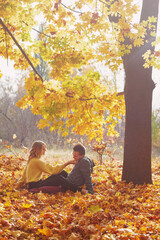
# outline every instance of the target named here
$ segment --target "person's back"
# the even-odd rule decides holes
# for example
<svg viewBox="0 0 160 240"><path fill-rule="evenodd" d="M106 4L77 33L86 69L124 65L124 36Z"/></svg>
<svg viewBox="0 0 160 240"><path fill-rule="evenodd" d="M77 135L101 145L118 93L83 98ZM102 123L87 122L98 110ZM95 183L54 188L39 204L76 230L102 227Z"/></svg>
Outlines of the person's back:
<svg viewBox="0 0 160 240"><path fill-rule="evenodd" d="M93 160L92 160L85 156L86 157L81 158L78 162L74 167L70 173L67 177L68 180L74 184L78 186L81 186L85 184L87 189L90 193L93 193L93 189L91 173L92 173L94 164Z"/></svg>

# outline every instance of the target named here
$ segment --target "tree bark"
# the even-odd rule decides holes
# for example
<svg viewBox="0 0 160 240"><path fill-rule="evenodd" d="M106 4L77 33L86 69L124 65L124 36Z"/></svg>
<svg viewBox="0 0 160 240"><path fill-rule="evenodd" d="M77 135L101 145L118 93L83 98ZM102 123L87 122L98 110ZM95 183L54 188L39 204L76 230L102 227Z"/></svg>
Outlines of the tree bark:
<svg viewBox="0 0 160 240"><path fill-rule="evenodd" d="M128 183L132 181L134 185L147 183L148 184L152 184L151 161L152 137L151 139L152 132L151 127L152 105L152 93L155 86L154 82L152 80L152 68L144 69L143 65L144 61L142 55L148 50L155 51L151 44L155 39L154 37L151 37L148 30L144 46L138 48L134 48L131 53L124 58L124 65L126 78L125 81L125 93L126 115L125 131L124 150L124 160L123 165L122 180ZM159 0L144 0L142 5L141 20L139 21L147 20L149 16L153 16L158 18L158 10ZM155 25L157 28L157 23Z"/></svg>

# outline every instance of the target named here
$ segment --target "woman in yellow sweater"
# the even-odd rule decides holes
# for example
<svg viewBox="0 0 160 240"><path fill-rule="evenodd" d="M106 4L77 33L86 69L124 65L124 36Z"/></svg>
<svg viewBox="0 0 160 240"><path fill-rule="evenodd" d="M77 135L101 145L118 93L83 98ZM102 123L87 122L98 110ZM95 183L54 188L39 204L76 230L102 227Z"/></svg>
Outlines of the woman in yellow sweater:
<svg viewBox="0 0 160 240"><path fill-rule="evenodd" d="M53 185L53 180L55 175L60 174L62 174L62 176L67 173L63 170L67 165L71 164L75 164L75 161L69 161L63 164L59 165L53 166L41 160L41 156L45 155L46 149L46 145L44 142L40 141L35 141L32 146L29 155L28 161L23 173L22 177L18 180L16 188L19 188L25 185L30 189L34 188L38 188L44 186L55 186L55 182ZM45 179L46 180L41 180L42 174L43 173L47 173L52 175ZM60 185L58 182L56 185Z"/></svg>

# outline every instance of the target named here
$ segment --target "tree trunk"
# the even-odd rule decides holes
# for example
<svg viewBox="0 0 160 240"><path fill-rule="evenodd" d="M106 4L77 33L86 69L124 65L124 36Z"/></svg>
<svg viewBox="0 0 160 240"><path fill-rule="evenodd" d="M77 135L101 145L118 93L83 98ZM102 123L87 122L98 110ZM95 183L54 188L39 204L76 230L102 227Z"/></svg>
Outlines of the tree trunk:
<svg viewBox="0 0 160 240"><path fill-rule="evenodd" d="M125 129L124 152L124 161L123 166L122 179L128 183L133 181L133 184L137 184L152 183L151 164L151 132L152 100L152 93L155 85L152 80L152 68L146 69L143 68L144 61L142 56L149 48L152 52L154 49L150 44L156 39L153 37L151 37L149 31L148 32L145 41L144 46L138 48L134 48L130 54L124 58L124 65L126 77L125 88L126 117ZM151 16L158 17L158 10L159 0L144 0L143 2L141 16L141 21L146 20Z"/></svg>

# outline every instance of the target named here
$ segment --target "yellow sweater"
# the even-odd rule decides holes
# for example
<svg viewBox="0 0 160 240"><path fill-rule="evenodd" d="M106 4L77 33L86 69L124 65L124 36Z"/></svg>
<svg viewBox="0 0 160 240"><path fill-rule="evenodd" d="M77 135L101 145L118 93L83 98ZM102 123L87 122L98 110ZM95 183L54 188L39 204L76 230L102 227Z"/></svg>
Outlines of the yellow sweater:
<svg viewBox="0 0 160 240"><path fill-rule="evenodd" d="M24 184L31 182L36 182L40 180L42 176L42 172L47 173L51 175L53 174L57 174L61 172L64 169L65 165L66 164L64 164L53 166L49 164L44 162L45 161L40 160L40 158L34 158L32 159L31 159L25 168L23 174L21 178L19 179L18 184L22 186Z"/></svg>

